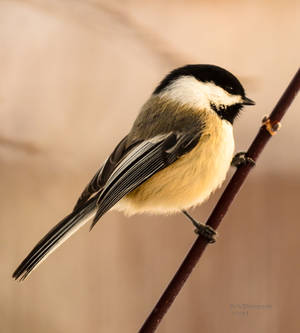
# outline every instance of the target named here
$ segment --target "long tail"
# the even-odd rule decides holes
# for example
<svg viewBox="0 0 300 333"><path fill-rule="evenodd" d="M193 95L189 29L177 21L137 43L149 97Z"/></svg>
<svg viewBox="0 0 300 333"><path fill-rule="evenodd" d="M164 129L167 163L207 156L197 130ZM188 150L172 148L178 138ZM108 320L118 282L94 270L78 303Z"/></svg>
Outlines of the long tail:
<svg viewBox="0 0 300 333"><path fill-rule="evenodd" d="M44 260L58 247L65 241L75 232L86 223L89 219L95 215L96 211L96 206L97 198L93 197L88 200L84 206L78 209L67 216L55 226L43 237L22 262L13 274L13 278L22 281Z"/></svg>

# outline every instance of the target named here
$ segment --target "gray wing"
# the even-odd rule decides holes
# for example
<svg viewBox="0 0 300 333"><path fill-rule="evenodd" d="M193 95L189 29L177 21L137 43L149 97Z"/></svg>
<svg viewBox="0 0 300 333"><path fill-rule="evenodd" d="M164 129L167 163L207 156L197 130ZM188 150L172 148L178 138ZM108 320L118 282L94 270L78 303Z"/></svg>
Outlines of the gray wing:
<svg viewBox="0 0 300 333"><path fill-rule="evenodd" d="M182 155L193 149L199 140L200 134L169 133L146 140L136 142L128 147L126 147L126 136L120 143L112 154L96 174L81 195L73 212L67 216L49 231L27 256L13 274L13 278L23 280L52 252L77 230L88 221L90 217L95 216L91 228L94 226L101 216L111 208L120 199L145 181L155 173L173 163Z"/></svg>
<svg viewBox="0 0 300 333"><path fill-rule="evenodd" d="M157 172L163 169L177 160L182 155L192 150L199 141L200 136L199 131L197 134L185 133L170 133L157 136L151 139L145 140L134 145L126 154L115 167L102 187L98 196L97 205L97 212L92 223L91 228L95 225L102 215L106 212L123 197L140 185Z"/></svg>
<svg viewBox="0 0 300 333"><path fill-rule="evenodd" d="M80 196L73 210L74 211L78 210L78 208L82 207L88 200L92 195L98 192L103 188L109 177L120 161L126 154L129 151L140 142L136 142L127 147L127 136L125 136L117 146L109 157L103 164L93 177Z"/></svg>

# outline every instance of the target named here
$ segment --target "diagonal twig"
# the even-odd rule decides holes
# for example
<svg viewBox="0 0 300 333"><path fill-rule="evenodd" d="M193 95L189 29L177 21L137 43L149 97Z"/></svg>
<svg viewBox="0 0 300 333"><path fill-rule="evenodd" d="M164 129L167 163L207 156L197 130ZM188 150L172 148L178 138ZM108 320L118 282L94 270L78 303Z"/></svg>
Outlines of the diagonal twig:
<svg viewBox="0 0 300 333"><path fill-rule="evenodd" d="M199 260L208 243L208 240L199 235L173 278L139 331L139 333L151 333L155 331L164 316L170 307L189 276ZM281 120L297 94L300 88L300 68L297 72L275 107L269 117L265 117L257 135L248 149L247 156L256 161L260 154L271 137L279 129ZM234 174L218 202L207 221L207 225L215 229L219 226L228 209L249 173L253 165L247 164L239 167Z"/></svg>

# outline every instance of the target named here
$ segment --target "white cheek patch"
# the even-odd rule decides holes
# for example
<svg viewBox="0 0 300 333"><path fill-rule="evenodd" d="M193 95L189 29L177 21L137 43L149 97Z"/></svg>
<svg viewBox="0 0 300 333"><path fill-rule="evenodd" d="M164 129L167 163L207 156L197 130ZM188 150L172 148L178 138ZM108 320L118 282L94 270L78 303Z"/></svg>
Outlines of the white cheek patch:
<svg viewBox="0 0 300 333"><path fill-rule="evenodd" d="M202 82L191 76L183 76L172 83L164 90L162 91L161 96L184 104L190 104L195 107L202 108L210 108L211 102L217 107L222 105L229 106L238 103L242 103L242 98L238 95L232 95L226 91L222 88L217 86L212 82Z"/></svg>
<svg viewBox="0 0 300 333"><path fill-rule="evenodd" d="M238 103L242 103L242 99L240 95L232 95L222 88L215 85L214 83L210 82L199 82L202 86L202 88L205 92L207 97L209 98L211 102L215 104L217 107L223 105L228 106L233 105Z"/></svg>

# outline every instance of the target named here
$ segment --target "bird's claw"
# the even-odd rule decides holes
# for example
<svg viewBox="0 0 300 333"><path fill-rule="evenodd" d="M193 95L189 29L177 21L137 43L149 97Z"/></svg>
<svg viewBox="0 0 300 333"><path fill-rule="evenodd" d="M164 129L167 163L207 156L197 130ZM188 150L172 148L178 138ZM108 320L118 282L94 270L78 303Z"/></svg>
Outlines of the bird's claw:
<svg viewBox="0 0 300 333"><path fill-rule="evenodd" d="M246 165L255 166L256 162L250 157L246 155L248 154L245 152L238 152L233 158L231 164L232 166L237 167L244 165Z"/></svg>
<svg viewBox="0 0 300 333"><path fill-rule="evenodd" d="M215 243L216 241L216 232L213 228L208 225L199 223L197 223L196 228L195 230L194 230L196 234L200 235L206 239L207 239L209 243Z"/></svg>
<svg viewBox="0 0 300 333"><path fill-rule="evenodd" d="M196 234L200 235L205 238L208 242L209 243L213 243L217 240L215 239L216 233L216 231L211 227L209 225L200 223L195 220L186 210L182 210L182 212L192 223L196 228L195 230L194 230Z"/></svg>

